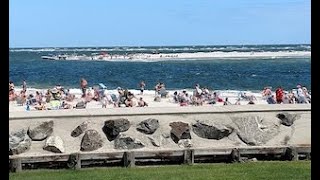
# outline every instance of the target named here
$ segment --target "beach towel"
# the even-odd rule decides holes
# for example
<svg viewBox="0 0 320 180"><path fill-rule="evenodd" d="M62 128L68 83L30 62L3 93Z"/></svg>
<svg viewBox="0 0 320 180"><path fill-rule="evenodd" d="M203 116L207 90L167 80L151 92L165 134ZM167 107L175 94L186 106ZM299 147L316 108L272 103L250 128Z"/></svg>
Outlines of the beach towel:
<svg viewBox="0 0 320 180"><path fill-rule="evenodd" d="M50 101L50 109L55 110L59 109L61 105L60 101L56 100L52 100L54 101Z"/></svg>

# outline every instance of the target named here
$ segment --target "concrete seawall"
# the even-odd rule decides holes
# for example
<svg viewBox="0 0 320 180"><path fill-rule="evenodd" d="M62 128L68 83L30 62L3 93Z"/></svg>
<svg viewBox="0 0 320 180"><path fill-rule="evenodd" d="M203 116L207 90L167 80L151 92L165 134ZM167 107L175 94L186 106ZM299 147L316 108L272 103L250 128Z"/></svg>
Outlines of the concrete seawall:
<svg viewBox="0 0 320 180"><path fill-rule="evenodd" d="M222 149L262 147L301 146L311 147L311 105L305 105L296 104L292 105L248 105L238 106L232 105L228 106L206 107L148 108L125 108L101 109L64 110L17 112L9 112L9 131L10 133L23 129L27 130L29 126L48 121L54 122L52 135L61 137L64 144L65 152L61 154L81 153L80 146L83 134L77 137L72 137L70 134L76 127L85 121L89 121L88 129L95 129L101 136L103 144L100 148L89 153L123 152L128 150L123 150L115 149L114 141L108 140L102 129L106 120L122 118L126 118L130 123L130 127L127 131L119 133L138 140L145 146L138 149L129 149L148 152L152 151L173 150L182 150L187 148L200 149L209 149L218 148ZM218 125L230 126L235 130L229 135L220 139L207 139L199 136L194 132L193 125L200 121L213 126ZM183 145L176 143L170 138L171 128L169 124L173 122L180 122L187 123L190 128L190 138L189 147L183 147ZM9 156L12 157L25 157L55 155L59 154L44 150L43 149L46 140L41 141L32 141L30 149L20 154ZM136 127L142 121L149 118L157 119L159 122L159 128L151 135L137 131ZM276 116L280 113L286 113L297 117L292 125L286 126L280 123L280 119ZM149 139L153 139L158 142L159 146L155 146ZM256 144L248 143L249 141L256 142ZM251 130L253 137L250 136ZM248 133L248 128L251 129Z"/></svg>

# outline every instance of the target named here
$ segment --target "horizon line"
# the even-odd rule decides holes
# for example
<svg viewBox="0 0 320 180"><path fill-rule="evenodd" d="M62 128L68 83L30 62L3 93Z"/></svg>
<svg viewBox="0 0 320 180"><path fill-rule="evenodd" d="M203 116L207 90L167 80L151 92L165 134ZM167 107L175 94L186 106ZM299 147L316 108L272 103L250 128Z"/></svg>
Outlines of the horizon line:
<svg viewBox="0 0 320 180"><path fill-rule="evenodd" d="M260 43L262 44L257 43L259 44L218 44L216 45L212 44L194 45L120 45L102 46L95 46L91 45L87 46L41 46L35 47L37 46L23 47L9 47L9 49L20 48L77 48L92 48L113 47L170 47L189 46L251 46L264 45L268 46L269 45L311 45L311 43L281 43L267 44Z"/></svg>

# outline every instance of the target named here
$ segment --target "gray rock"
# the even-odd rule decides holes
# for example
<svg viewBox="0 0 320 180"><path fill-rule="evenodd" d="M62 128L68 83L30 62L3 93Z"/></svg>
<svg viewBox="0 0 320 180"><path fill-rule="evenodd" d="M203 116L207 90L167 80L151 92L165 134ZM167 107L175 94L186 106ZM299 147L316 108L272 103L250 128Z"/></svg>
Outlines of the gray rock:
<svg viewBox="0 0 320 180"><path fill-rule="evenodd" d="M296 120L300 118L301 116L297 114L281 113L277 114L276 117L280 119L280 123L286 126L291 126L294 122Z"/></svg>
<svg viewBox="0 0 320 180"><path fill-rule="evenodd" d="M259 116L244 116L242 117L231 117L234 123L237 127L237 134L240 139L245 143L248 145L262 145L264 144L271 139L276 135L279 133L279 126L276 124L265 125L263 122L263 118Z"/></svg>
<svg viewBox="0 0 320 180"><path fill-rule="evenodd" d="M138 124L136 129L141 132L145 133L146 134L153 134L159 127L159 121L156 119L148 118L150 119L147 119L143 121Z"/></svg>
<svg viewBox="0 0 320 180"><path fill-rule="evenodd" d="M30 126L27 133L32 140L37 141L41 141L45 139L52 134L53 130L53 125L54 125L53 121L46 121L48 122L44 122L36 126L32 127Z"/></svg>
<svg viewBox="0 0 320 180"><path fill-rule="evenodd" d="M158 140L152 137L148 137L148 138L152 144L153 146L160 147L161 145L161 140L162 140L160 135L160 140Z"/></svg>
<svg viewBox="0 0 320 180"><path fill-rule="evenodd" d="M21 129L21 130L14 132L10 134L9 135L9 155L13 155L22 153L30 149L31 144L31 140L24 129Z"/></svg>
<svg viewBox="0 0 320 180"><path fill-rule="evenodd" d="M190 130L190 128L188 124L187 123L179 122L173 122L169 124L171 128L172 128L170 133L172 139L176 144L181 139L191 139Z"/></svg>
<svg viewBox="0 0 320 180"><path fill-rule="evenodd" d="M189 148L193 146L191 139L182 139L178 141L178 146L182 148Z"/></svg>
<svg viewBox="0 0 320 180"><path fill-rule="evenodd" d="M200 137L208 139L214 139L218 140L228 136L233 132L233 128L231 127L227 127L223 125L217 124L212 126L202 122L198 122L192 125L193 132Z"/></svg>
<svg viewBox="0 0 320 180"><path fill-rule="evenodd" d="M86 121L82 123L73 130L71 134L72 137L77 137L83 133L88 127L88 121Z"/></svg>
<svg viewBox="0 0 320 180"><path fill-rule="evenodd" d="M120 133L120 132L124 132L128 130L130 127L130 122L128 121L129 120L124 118L121 118L117 119L109 120L105 121L104 127L102 129L105 134L107 137L109 141L111 141L117 138Z"/></svg>
<svg viewBox="0 0 320 180"><path fill-rule="evenodd" d="M102 147L103 140L102 139L100 135L96 130L90 129L91 130L87 130L84 135L81 142L81 151L91 151L96 150Z"/></svg>
<svg viewBox="0 0 320 180"><path fill-rule="evenodd" d="M140 140L132 138L133 137L129 137L127 136L122 135L120 136L116 139L115 138L114 145L115 149L136 149L145 147L145 146Z"/></svg>
<svg viewBox="0 0 320 180"><path fill-rule="evenodd" d="M170 133L164 133L163 132L162 137L166 138L170 138Z"/></svg>
<svg viewBox="0 0 320 180"><path fill-rule="evenodd" d="M52 136L48 137L44 146L43 149L49 151L57 153L63 153L65 152L64 145L63 141L62 140L59 136Z"/></svg>

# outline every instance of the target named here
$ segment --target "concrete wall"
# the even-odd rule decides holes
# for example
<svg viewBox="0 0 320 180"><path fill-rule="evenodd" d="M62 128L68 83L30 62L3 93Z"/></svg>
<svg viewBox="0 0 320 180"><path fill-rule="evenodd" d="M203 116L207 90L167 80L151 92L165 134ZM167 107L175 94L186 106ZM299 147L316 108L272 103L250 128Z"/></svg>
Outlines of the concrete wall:
<svg viewBox="0 0 320 180"><path fill-rule="evenodd" d="M54 123L53 134L61 137L64 142L66 153L73 153L80 152L80 145L83 134L75 138L70 135L73 130L80 124L85 121L90 121L88 129L94 129L98 131L102 137L104 144L102 148L95 151L98 152L109 152L118 151L114 149L114 143L108 140L102 130L105 121L111 119L120 118L127 118L130 122L131 126L129 130L121 133L140 140L146 146L141 150L151 150L180 149L180 147L170 139L164 139L162 134L170 134L171 127L169 125L170 122L181 121L189 124L189 127L198 120L205 120L217 124L230 125L235 126L234 122L234 118L240 117L259 116L269 125L274 124L280 120L275 116L279 113L286 112L290 114L297 114L301 117L296 120L292 126L288 127L283 125L279 126L279 132L262 146L280 146L285 144L294 145L302 145L311 146L311 105L306 105L295 104L291 105L247 105L237 106L233 105L227 106L203 107L151 108L128 108L68 110L35 111L17 112L9 112L9 132L13 132L23 128L27 130L29 126L41 122L52 120ZM236 147L249 146L238 137L235 131L227 137L219 140L201 138L191 131L192 143L193 148L228 147ZM146 135L136 130L136 125L142 121L149 118L159 119L160 127L153 135ZM26 156L52 154L54 153L42 150L45 141L33 141L30 150L21 154ZM162 142L160 147L154 147L147 137L151 137ZM284 142L287 136L289 141Z"/></svg>

